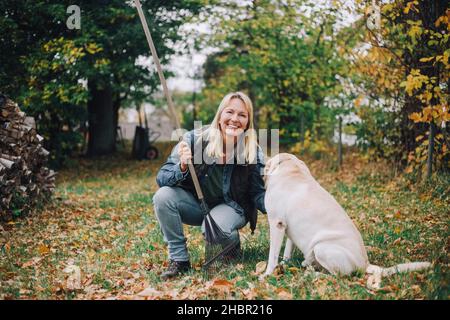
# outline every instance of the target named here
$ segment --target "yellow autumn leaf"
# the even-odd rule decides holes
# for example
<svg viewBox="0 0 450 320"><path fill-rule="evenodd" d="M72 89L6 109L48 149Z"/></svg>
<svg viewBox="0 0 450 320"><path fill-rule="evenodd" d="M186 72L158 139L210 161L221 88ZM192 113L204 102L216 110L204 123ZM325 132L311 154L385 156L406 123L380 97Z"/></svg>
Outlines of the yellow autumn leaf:
<svg viewBox="0 0 450 320"><path fill-rule="evenodd" d="M47 254L51 251L50 250L46 245L41 244L40 246L39 244L38 251L40 255L43 255Z"/></svg>
<svg viewBox="0 0 450 320"><path fill-rule="evenodd" d="M406 81L403 81L400 85L401 87L405 87L405 89L409 96L413 96L413 91L421 88L423 84L425 84L429 83L429 77L425 75L422 75L418 69L413 69L407 77Z"/></svg>
<svg viewBox="0 0 450 320"><path fill-rule="evenodd" d="M425 57L427 58L422 58L418 61L423 62L428 62L436 58L434 57Z"/></svg>
<svg viewBox="0 0 450 320"><path fill-rule="evenodd" d="M296 267L289 267L288 270L293 273L297 273L300 269Z"/></svg>
<svg viewBox="0 0 450 320"><path fill-rule="evenodd" d="M90 54L94 54L103 50L103 49L97 46L97 44L93 43L89 43L86 47L86 52L87 50Z"/></svg>
<svg viewBox="0 0 450 320"><path fill-rule="evenodd" d="M424 93L425 102L428 103L429 103L432 98L433 94L431 93L433 92L427 91Z"/></svg>
<svg viewBox="0 0 450 320"><path fill-rule="evenodd" d="M416 123L420 121L421 121L422 118L421 117L420 113L415 112L413 113L408 117Z"/></svg>
<svg viewBox="0 0 450 320"><path fill-rule="evenodd" d="M408 166L405 170L404 172L408 174L413 172L413 166Z"/></svg>
<svg viewBox="0 0 450 320"><path fill-rule="evenodd" d="M446 122L450 121L450 112L445 112L442 117L442 120Z"/></svg>
<svg viewBox="0 0 450 320"><path fill-rule="evenodd" d="M445 15L443 15L439 17L435 22L435 26L438 27L443 23L449 25L449 17Z"/></svg>
<svg viewBox="0 0 450 320"><path fill-rule="evenodd" d="M427 117L432 114L433 109L430 107L426 107L421 111L423 112L423 116L426 117Z"/></svg>
<svg viewBox="0 0 450 320"><path fill-rule="evenodd" d="M418 38L423 32L423 30L420 26L414 25L413 24L407 33L410 37L410 38L414 40Z"/></svg>

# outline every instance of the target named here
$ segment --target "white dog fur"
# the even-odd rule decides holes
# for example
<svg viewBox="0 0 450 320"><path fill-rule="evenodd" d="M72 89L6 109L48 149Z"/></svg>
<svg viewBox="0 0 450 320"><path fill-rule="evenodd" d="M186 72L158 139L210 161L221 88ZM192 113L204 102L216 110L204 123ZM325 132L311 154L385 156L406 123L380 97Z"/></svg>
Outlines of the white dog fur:
<svg viewBox="0 0 450 320"><path fill-rule="evenodd" d="M265 170L266 191L265 202L270 229L270 251L266 270L262 278L273 272L278 263L278 259L285 233L287 238L283 259L288 260L291 256L293 244L299 248L303 254L305 259L301 266L309 266L322 267L332 274L338 274L347 275L358 270L373 274L369 277L368 286L378 287L382 277L398 272L419 270L431 267L429 262L418 262L402 264L389 268L378 267L369 263L365 247L360 233L345 211L329 193L314 179L305 163L292 154L280 153L268 161Z"/></svg>

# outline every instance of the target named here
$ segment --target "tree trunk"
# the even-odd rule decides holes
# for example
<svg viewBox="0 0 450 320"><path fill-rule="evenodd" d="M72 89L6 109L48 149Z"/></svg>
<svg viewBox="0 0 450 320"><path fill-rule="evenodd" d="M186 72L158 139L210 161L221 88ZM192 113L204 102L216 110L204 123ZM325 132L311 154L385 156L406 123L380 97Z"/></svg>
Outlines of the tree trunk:
<svg viewBox="0 0 450 320"><path fill-rule="evenodd" d="M251 83L248 89L249 93L249 97L252 103L253 107L254 119L253 120L254 125L254 129L257 131L259 128L259 114L260 114L259 110L256 105L256 97L252 86Z"/></svg>
<svg viewBox="0 0 450 320"><path fill-rule="evenodd" d="M192 124L192 128L194 128L195 121L197 120L196 117L197 117L196 110L196 94L195 87L194 87L192 99L193 111Z"/></svg>
<svg viewBox="0 0 450 320"><path fill-rule="evenodd" d="M116 130L114 126L114 111L112 90L109 84L103 87L98 87L94 81L89 81L88 85L90 93L90 99L88 102L89 130L88 152L87 155L91 157L110 154L114 152L115 146L115 134Z"/></svg>
<svg viewBox="0 0 450 320"><path fill-rule="evenodd" d="M431 178L432 172L433 155L434 147L435 127L433 122L431 122L429 126L429 142L428 146L427 165L427 173L426 178L429 179Z"/></svg>
<svg viewBox="0 0 450 320"><path fill-rule="evenodd" d="M321 103L317 101L315 101L315 106L316 110L315 114L315 118L314 120L316 124L315 130L316 135L315 140L318 141L321 139L322 133L321 114L321 107L320 109Z"/></svg>
<svg viewBox="0 0 450 320"><path fill-rule="evenodd" d="M338 126L339 124L338 135L339 133L338 142L338 167L341 168L342 166L342 160L343 162L342 155L342 118L343 117L339 116L339 121Z"/></svg>
<svg viewBox="0 0 450 320"><path fill-rule="evenodd" d="M416 96L406 96L404 105L401 112L401 122L400 126L401 138L399 149L404 151L403 155L403 159L396 159L401 160L405 165L407 156L412 151L421 143L415 140L418 135L424 135L428 129L428 125L424 123L415 124L408 118L412 113L421 111L425 106ZM425 28L439 31L435 25L437 18L444 14L447 7L447 1L443 0L437 1L419 1L419 14L412 10L406 19L415 20L420 20ZM411 69L421 69L421 73L431 78L434 77L439 78L439 68L432 61L428 62L420 62L421 58L429 56L429 52L430 48L425 45L419 49L412 52L404 51L404 64L409 66L406 70L406 76L410 73ZM433 127L433 134L439 133L439 128ZM431 104L438 104L434 97ZM423 35L423 39L426 40L426 35ZM428 170L428 161L427 163L427 172ZM431 126L430 128L430 136L431 134Z"/></svg>
<svg viewBox="0 0 450 320"><path fill-rule="evenodd" d="M305 118L304 111L302 111L300 115L300 141L303 142L304 142L305 138Z"/></svg>
<svg viewBox="0 0 450 320"><path fill-rule="evenodd" d="M113 105L113 119L114 137L114 142L116 142L118 137L117 136L118 131L117 130L119 123L118 125L119 115L119 111L121 104L121 100L119 94L118 94L114 100ZM114 143L114 151L116 151L116 143Z"/></svg>

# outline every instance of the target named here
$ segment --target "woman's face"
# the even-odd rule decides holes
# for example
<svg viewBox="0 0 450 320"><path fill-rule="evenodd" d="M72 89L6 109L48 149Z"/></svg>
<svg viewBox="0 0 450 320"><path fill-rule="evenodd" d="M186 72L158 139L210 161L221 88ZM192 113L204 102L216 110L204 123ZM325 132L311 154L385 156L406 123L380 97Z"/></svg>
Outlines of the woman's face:
<svg viewBox="0 0 450 320"><path fill-rule="evenodd" d="M220 114L220 118L219 122L221 131L227 136L233 137L237 137L244 132L247 127L249 120L249 115L244 103L240 98L234 98L230 100L229 105L223 109L222 113Z"/></svg>

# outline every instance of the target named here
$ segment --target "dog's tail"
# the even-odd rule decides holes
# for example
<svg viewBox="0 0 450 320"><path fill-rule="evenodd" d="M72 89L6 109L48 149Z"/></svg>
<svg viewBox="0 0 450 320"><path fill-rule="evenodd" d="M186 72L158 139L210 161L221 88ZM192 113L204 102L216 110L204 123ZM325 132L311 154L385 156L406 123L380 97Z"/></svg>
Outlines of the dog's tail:
<svg viewBox="0 0 450 320"><path fill-rule="evenodd" d="M428 268L432 265L431 264L430 262L410 262L412 263L408 263L398 264L394 266L387 268L385 268L374 265L369 264L368 268L366 270L367 273L371 274L380 273L381 276L384 277L403 272L407 272L423 270Z"/></svg>
<svg viewBox="0 0 450 320"><path fill-rule="evenodd" d="M412 262L410 263L398 264L389 268L385 268L378 266L370 264L369 265L366 270L366 273L370 274L370 275L367 281L367 286L372 289L378 289L380 286L381 278L384 277L403 272L409 272L422 270L427 269L431 267L431 262Z"/></svg>

